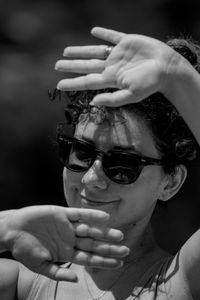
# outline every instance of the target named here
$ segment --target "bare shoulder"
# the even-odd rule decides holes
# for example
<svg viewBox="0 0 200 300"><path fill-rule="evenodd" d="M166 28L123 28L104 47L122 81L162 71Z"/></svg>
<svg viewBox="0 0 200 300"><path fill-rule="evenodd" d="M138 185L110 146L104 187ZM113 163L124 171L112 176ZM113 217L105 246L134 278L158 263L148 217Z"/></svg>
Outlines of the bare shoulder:
<svg viewBox="0 0 200 300"><path fill-rule="evenodd" d="M6 259L2 258L1 260L0 258L0 279L1 277L0 284L0 292L6 289L10 288L14 290L17 286L18 277L19 273L19 267L17 262L15 261L10 259Z"/></svg>
<svg viewBox="0 0 200 300"><path fill-rule="evenodd" d="M0 284L0 299L9 300L19 299L23 299L23 294L24 296L26 292L27 294L27 289L30 288L34 279L35 274L29 270L24 266L20 263L14 260L8 259L0 259L0 279L1 277Z"/></svg>
<svg viewBox="0 0 200 300"><path fill-rule="evenodd" d="M191 295L194 299L199 299L200 297L200 287L199 283L200 273L200 230L198 230L188 239L174 258L173 262L171 266L168 274L172 273L170 272L173 272L174 276L173 277L176 282L176 286L178 286L178 281L181 285L183 289L183 286Z"/></svg>
<svg viewBox="0 0 200 300"><path fill-rule="evenodd" d="M18 263L13 260L7 259L0 259L0 279L1 277L0 284L0 299L10 300L12 299L16 299L17 291L17 287L19 272L19 268Z"/></svg>

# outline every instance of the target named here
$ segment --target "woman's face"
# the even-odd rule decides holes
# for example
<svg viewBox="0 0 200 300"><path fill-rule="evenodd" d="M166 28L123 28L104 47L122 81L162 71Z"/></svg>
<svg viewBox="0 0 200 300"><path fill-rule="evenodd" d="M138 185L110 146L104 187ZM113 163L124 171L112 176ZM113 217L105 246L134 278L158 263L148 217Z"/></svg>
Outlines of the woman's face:
<svg viewBox="0 0 200 300"><path fill-rule="evenodd" d="M162 187L163 179L165 175L161 166L155 165L149 165L144 167L138 178L134 183L123 185L112 182L105 174L102 168L101 158L97 158L94 163L88 171L80 173L76 173L65 168L63 172L64 188L65 195L67 202L70 207L89 208L103 210L109 213L111 216L109 224L113 227L118 228L134 223L141 222L151 216ZM99 125L90 120L78 124L74 136L84 140L90 140L99 148L105 151L109 150L116 146L127 147L132 147L135 151L144 156L155 158L160 158L151 133L140 117L135 114L123 112L127 122L117 121L117 115L114 124L110 125L106 122Z"/></svg>

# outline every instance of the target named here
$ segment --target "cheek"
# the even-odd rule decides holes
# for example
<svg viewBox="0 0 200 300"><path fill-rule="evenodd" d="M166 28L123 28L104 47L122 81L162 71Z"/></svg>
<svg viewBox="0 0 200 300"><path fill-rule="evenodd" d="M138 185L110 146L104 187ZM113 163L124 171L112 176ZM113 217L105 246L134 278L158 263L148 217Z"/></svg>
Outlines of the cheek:
<svg viewBox="0 0 200 300"><path fill-rule="evenodd" d="M161 191L163 177L162 172L158 167L148 166L143 169L143 170L139 177L138 177L136 181L131 184L122 186L120 187L119 185L115 187L122 195L127 195L127 197L130 197L136 195L140 198L144 198L142 199L148 198L154 200L152 199L157 199L157 198L160 193L160 189Z"/></svg>
<svg viewBox="0 0 200 300"><path fill-rule="evenodd" d="M145 172L140 176L136 182L130 185L125 186L119 191L122 196L123 202L123 207L127 212L130 211L132 215L135 219L137 221L147 215L152 213L160 194L161 186L161 177L159 172L149 172L149 170L145 170Z"/></svg>
<svg viewBox="0 0 200 300"><path fill-rule="evenodd" d="M154 166L147 166L147 167L143 169L143 173L141 175L138 180L138 184L141 188L140 187L140 192L144 199L147 199L150 204L158 200L162 186L163 177L162 170L161 171L160 167Z"/></svg>
<svg viewBox="0 0 200 300"><path fill-rule="evenodd" d="M78 207L80 206L78 202L79 200L79 192L81 184L82 175L81 174L72 172L65 168L63 170L63 185L65 198L67 202L67 204L71 207Z"/></svg>

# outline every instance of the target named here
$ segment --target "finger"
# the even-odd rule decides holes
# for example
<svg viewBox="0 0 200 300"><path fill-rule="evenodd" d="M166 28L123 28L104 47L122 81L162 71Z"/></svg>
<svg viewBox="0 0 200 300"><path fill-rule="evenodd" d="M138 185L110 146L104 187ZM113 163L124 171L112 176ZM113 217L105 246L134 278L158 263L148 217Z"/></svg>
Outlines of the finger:
<svg viewBox="0 0 200 300"><path fill-rule="evenodd" d="M97 45L93 46L76 46L68 47L64 49L63 56L67 57L68 58L105 58L105 56L107 45Z"/></svg>
<svg viewBox="0 0 200 300"><path fill-rule="evenodd" d="M66 208L66 213L69 220L73 222L77 222L80 221L90 223L100 223L104 224L104 222L108 221L109 217L109 214L103 211L90 209L84 209L70 208Z"/></svg>
<svg viewBox="0 0 200 300"><path fill-rule="evenodd" d="M91 34L96 37L103 40L110 42L114 44L116 44L120 42L122 38L126 36L126 34L124 33L113 30L108 29L100 27L95 27L91 30Z"/></svg>
<svg viewBox="0 0 200 300"><path fill-rule="evenodd" d="M135 102L134 100L134 96L132 92L128 90L121 90L111 93L105 93L99 94L93 98L93 99L90 103L90 105L94 105L98 106L99 105L103 105L113 107L121 106L130 103Z"/></svg>
<svg viewBox="0 0 200 300"><path fill-rule="evenodd" d="M122 267L123 263L122 261L115 258L101 257L103 256L97 255L93 255L93 254L82 251L76 251L73 258L73 262L79 264L86 266L102 268L109 269Z"/></svg>
<svg viewBox="0 0 200 300"><path fill-rule="evenodd" d="M78 280L78 278L75 272L66 268L67 267L56 265L58 264L47 262L43 262L37 272L47 277L57 281L64 281L77 282Z"/></svg>
<svg viewBox="0 0 200 300"><path fill-rule="evenodd" d="M57 86L57 89L59 89L63 91L67 91L74 90L72 91L79 90L86 90L91 89L89 90L101 89L109 87L115 87L115 84L110 83L105 81L102 76L101 74L93 73L94 74L89 74L87 75L74 78L66 79L60 81Z"/></svg>
<svg viewBox="0 0 200 300"><path fill-rule="evenodd" d="M119 230L110 228L104 228L106 227L100 228L88 226L87 224L78 224L78 223L74 225L75 230L75 234L80 237L90 237L97 240L102 240L112 242L118 242L122 240L124 236L123 237L123 233Z"/></svg>
<svg viewBox="0 0 200 300"><path fill-rule="evenodd" d="M64 72L69 72L86 74L89 73L100 73L104 70L105 66L105 62L102 60L96 59L84 60L80 60L76 59L78 60L60 60L56 63L55 68L56 70Z"/></svg>
<svg viewBox="0 0 200 300"><path fill-rule="evenodd" d="M128 255L129 254L129 250L126 246L120 245L114 245L107 243L102 242L94 240L95 239L85 238L78 238L76 241L76 246L75 244L76 249L78 249L82 251L92 252L92 253L101 255L102 256L108 256L118 258L122 258Z"/></svg>

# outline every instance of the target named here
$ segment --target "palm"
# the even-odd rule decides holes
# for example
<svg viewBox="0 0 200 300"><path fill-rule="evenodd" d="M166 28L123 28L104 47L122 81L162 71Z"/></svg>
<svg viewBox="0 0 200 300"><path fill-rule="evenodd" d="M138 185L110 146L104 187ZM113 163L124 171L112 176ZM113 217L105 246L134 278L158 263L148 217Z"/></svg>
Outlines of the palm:
<svg viewBox="0 0 200 300"><path fill-rule="evenodd" d="M164 75L169 71L170 63L175 52L169 47L160 41L145 36L137 35L128 35L100 28L96 28L93 33L96 36L107 41L111 42L116 45L109 56L106 60L102 60L103 54L107 46L70 47L65 49L65 56L71 60L58 61L56 65L56 69L66 72L85 73L86 75L69 79L65 79L59 82L58 86L61 90L98 89L112 87L120 89L120 90L111 94L110 93L97 95L95 98L95 104L103 104L116 106L132 102L140 101L146 97L158 91L165 93L167 89Z"/></svg>
<svg viewBox="0 0 200 300"><path fill-rule="evenodd" d="M155 69L158 67L158 61L159 51L156 50L155 40L153 44L151 39L145 38L145 41L142 36L132 35L127 35L127 37L120 41L118 45L114 48L112 52L105 62L105 69L102 73L103 81L108 85L112 82L114 87L121 89L126 89L133 93L135 88L139 83L143 75L143 80L147 78L149 82L148 73L150 69L154 76L160 72Z"/></svg>
<svg viewBox="0 0 200 300"><path fill-rule="evenodd" d="M22 262L26 263L26 265L34 267L35 262L37 264L44 259L57 262L60 261L70 261L74 250L75 240L75 234L72 225L66 217L64 213L58 208L53 212L49 206L47 213L43 214L35 209L34 213L32 209L26 209L26 215L22 215L20 211L15 212L15 219L13 224L13 228L17 229L17 232L12 252L14 257ZM41 217L36 214L40 213ZM29 258L31 253L31 259Z"/></svg>

